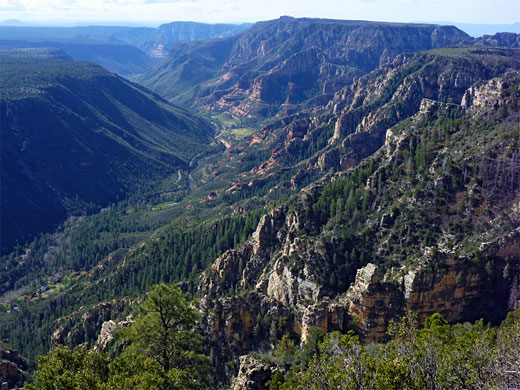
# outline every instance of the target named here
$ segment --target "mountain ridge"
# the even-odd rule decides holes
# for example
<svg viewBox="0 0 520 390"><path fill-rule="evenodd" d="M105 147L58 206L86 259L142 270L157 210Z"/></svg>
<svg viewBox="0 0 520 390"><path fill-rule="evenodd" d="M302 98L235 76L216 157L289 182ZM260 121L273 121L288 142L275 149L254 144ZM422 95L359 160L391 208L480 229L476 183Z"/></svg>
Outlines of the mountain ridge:
<svg viewBox="0 0 520 390"><path fill-rule="evenodd" d="M406 51L424 50L469 41L469 36L456 28L447 26L381 23L374 22L282 17L276 20L257 23L243 34L222 40L180 45L175 48L170 59L139 79L145 85L169 99L185 103L193 103L206 110L222 111L235 118L262 117L274 114L281 110L293 110L306 101L319 98L325 101L342 86L382 64L391 61L396 55ZM196 70L193 75L186 69Z"/></svg>
<svg viewBox="0 0 520 390"><path fill-rule="evenodd" d="M478 87L471 87L465 95L466 118L462 107L439 102L432 106L427 99L418 113L387 131L385 144L375 154L353 167L319 180L286 203L263 217L249 242L223 254L199 279L199 292L203 296L204 328L208 338L213 340L214 354L224 359L229 353L244 355L250 351L268 348L265 339L256 337L259 325L265 334L272 335L269 324L280 322L281 328L305 341L310 328L316 325L326 332L354 330L368 342L383 342L389 322L412 309L421 321L438 311L451 322L484 318L497 321L517 299L513 276L520 273L518 195L520 171L514 139L517 133L518 104L516 95L520 72L499 76ZM448 128L443 136L465 146L452 149L442 144L429 147L424 137L441 137L428 127L440 118L437 129ZM466 132L466 137L486 138L486 142L478 141L478 149L449 155L449 150L465 150L471 147L459 133ZM470 133L473 125L489 115L504 126L479 128ZM494 167L485 163L490 155L502 162ZM467 216L463 225L457 225L457 212ZM417 162L423 166L420 176L413 176ZM500 184L494 179L506 175L507 181ZM231 293L238 284L243 290L241 294ZM325 213L330 218L324 226L320 220ZM486 204L493 204L493 211L483 212ZM365 250L367 242L373 242L375 247ZM474 180L467 177L470 164ZM451 116L459 123L450 127ZM459 168L467 173L448 173ZM383 205L394 196L395 203ZM508 263L510 272L506 278L505 268ZM495 136L497 130L509 135ZM327 192L336 193L335 197L326 197ZM382 203L376 200L380 192ZM473 196L480 200L467 201ZM503 114L505 105L509 114Z"/></svg>
<svg viewBox="0 0 520 390"><path fill-rule="evenodd" d="M0 25L0 46L35 47L56 47L63 50L76 60L85 60L94 62L116 73L126 76L130 76L143 73L149 70L161 59L167 56L172 47L178 42L215 38L232 35L248 28L248 24L239 25L227 24L208 24L192 22L171 22L155 28L141 27L100 26L56 27L6 26Z"/></svg>
<svg viewBox="0 0 520 390"><path fill-rule="evenodd" d="M78 209L92 208L89 203L105 205L127 191L129 183L138 184L140 176L151 178L159 172L172 171L186 167L196 154L209 148L212 138L212 128L208 123L150 93L94 64L63 59L45 59L41 57L11 58L4 56L2 64L2 78L4 86L1 97L2 143L2 245L13 245L16 238L25 240L27 230L34 234L42 230L34 227L40 225L49 228L48 221L54 226L68 214ZM32 225L26 222L29 217L39 222ZM46 203L53 205L50 211L44 211ZM33 118L38 113L38 122Z"/></svg>

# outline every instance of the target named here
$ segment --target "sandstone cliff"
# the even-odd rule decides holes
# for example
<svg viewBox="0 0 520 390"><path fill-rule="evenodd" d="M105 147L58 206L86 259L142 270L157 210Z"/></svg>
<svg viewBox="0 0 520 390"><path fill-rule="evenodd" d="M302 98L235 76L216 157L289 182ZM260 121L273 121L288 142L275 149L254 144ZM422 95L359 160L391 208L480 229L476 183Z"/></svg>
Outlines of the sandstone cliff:
<svg viewBox="0 0 520 390"><path fill-rule="evenodd" d="M286 116L272 122L246 140L257 149L253 152L245 149L245 153L255 153L258 148L270 156L266 159L250 172L261 177L279 172L282 167L289 167L318 175L331 170L344 170L355 165L378 150L384 143L388 129L417 113L426 113L443 107L448 110L464 110L471 103L469 99L475 84L520 68L520 56L518 50L503 48L469 48L436 50L412 55L400 55L391 63L361 78L336 93L325 109L315 112L301 111L296 114Z"/></svg>
<svg viewBox="0 0 520 390"><path fill-rule="evenodd" d="M520 168L517 125L520 76L511 63L474 74L432 73L440 61L446 66L457 60L446 54L440 58L418 55L425 74L414 72L402 78L387 101L394 99L395 106L403 97L413 102L410 110L386 122L389 127L374 124L388 117L382 113L392 105L382 104L383 109L350 127L354 134L381 132L383 138L377 152L357 166L323 178L263 217L251 239L240 247L224 253L200 279L204 331L212 342L212 356L217 364L230 355L244 354L252 350L270 351L272 342L286 333L306 339L310 326L318 326L325 331L354 329L365 341L383 341L388 323L410 310L417 313L421 321L438 311L450 322L473 320L483 317L491 321L499 321L517 302L516 285L520 271ZM344 98L352 102L334 110L340 119L378 96L370 91L361 99L362 88ZM367 91L384 84L385 76L372 75ZM338 98L335 105L342 106L343 101ZM495 73L498 77L484 80Z"/></svg>
<svg viewBox="0 0 520 390"><path fill-rule="evenodd" d="M282 17L276 20L256 23L252 28L237 36L215 41L177 45L173 50L170 61L143 76L140 82L169 99L193 103L205 109L223 111L238 119L265 117L282 110L288 112L307 100L312 105L328 101L336 91L358 77L382 65L390 62L400 53L431 49L472 41L469 36L452 26L382 23Z"/></svg>
<svg viewBox="0 0 520 390"><path fill-rule="evenodd" d="M7 350L2 350L0 353L0 389L7 390L22 387L26 377L24 372L28 367L26 362L22 359L17 351Z"/></svg>

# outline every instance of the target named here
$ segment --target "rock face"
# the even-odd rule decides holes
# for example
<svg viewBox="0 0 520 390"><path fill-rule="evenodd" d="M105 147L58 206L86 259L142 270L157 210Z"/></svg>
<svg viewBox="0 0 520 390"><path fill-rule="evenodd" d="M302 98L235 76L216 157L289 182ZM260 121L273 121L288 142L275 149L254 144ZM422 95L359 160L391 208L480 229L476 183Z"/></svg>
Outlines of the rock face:
<svg viewBox="0 0 520 390"><path fill-rule="evenodd" d="M107 352L110 346L113 342L115 338L117 331L125 327L129 326L132 322L132 318L130 316L126 321L122 321L116 322L112 320L107 321L102 324L101 329L96 342L94 349L100 351Z"/></svg>
<svg viewBox="0 0 520 390"><path fill-rule="evenodd" d="M202 299L199 306L201 311L201 323L202 331L208 343L212 362L217 368L217 376L224 381L228 381L237 373L228 367L225 363L238 356L244 355L254 350L265 350L270 348L269 335L278 336L279 329L284 329L291 326L291 314L288 308L267 297L260 292L255 291L239 295L226 298L214 299Z"/></svg>
<svg viewBox="0 0 520 390"><path fill-rule="evenodd" d="M365 267L358 270L355 282L348 292L348 312L355 320L357 331L370 341L380 341L384 339L386 329L389 319L394 318L403 313L403 300L395 286L389 283L381 283L381 273L377 266L369 263Z"/></svg>
<svg viewBox="0 0 520 390"><path fill-rule="evenodd" d="M0 351L0 389L5 390L22 387L26 379L24 372L28 367L24 360L22 359L17 351L7 350L9 351Z"/></svg>
<svg viewBox="0 0 520 390"><path fill-rule="evenodd" d="M497 281L491 280L483 266L453 259L448 259L437 265L437 269L420 268L411 270L403 277L397 280L383 280L377 266L370 264L358 271L356 281L347 294L348 310L357 331L366 341L377 342L385 339L385 333L390 320L399 318L408 310L417 314L420 323L424 323L425 318L439 312L448 322L456 322L462 319L472 321L483 317L498 318L507 311L508 296L509 292L507 288L503 288ZM502 267L498 266L496 272Z"/></svg>
<svg viewBox="0 0 520 390"><path fill-rule="evenodd" d="M411 56L405 55L399 57L390 65L370 74L337 93L329 105L337 116L334 128L334 134L330 143L342 141L342 146L351 148L357 161L372 154L382 146L387 129L419 111L426 111L437 108L438 101L453 105L471 106L472 85L481 80L487 80L506 72L511 58L514 64L511 68L520 69L520 59L518 51L496 48L481 52L477 49L466 49L469 56L465 58L461 56L463 49L459 49L460 54L452 55L449 50L432 52ZM491 86L488 90L483 92L487 99L492 99L496 92L500 90L499 86ZM497 59L502 59L502 63L493 63ZM335 165L339 167L339 158Z"/></svg>
<svg viewBox="0 0 520 390"><path fill-rule="evenodd" d="M485 35L482 37L476 39L475 42L476 45L485 46L495 46L516 48L520 48L520 34L511 33L505 32L501 32L503 33L499 33L492 35Z"/></svg>
<svg viewBox="0 0 520 390"><path fill-rule="evenodd" d="M51 336L51 342L53 346L61 345L76 346L82 343L97 340L99 350L105 350L113 339L114 334L117 329L126 326L130 323L131 319L129 318L125 321L115 322L109 319L116 318L117 314L123 311L126 306L133 305L133 301L126 299L106 301L89 308L81 307L78 311L74 312L64 321L59 321L55 326L55 330ZM65 321L68 319L74 319L74 321Z"/></svg>
<svg viewBox="0 0 520 390"><path fill-rule="evenodd" d="M377 342L385 340L388 324L410 310L418 315L420 321L437 312L451 322L474 320L482 317L490 321L499 321L519 300L517 282L520 272L520 164L515 123L519 110L520 52L509 49L460 49L459 53L445 51L401 57L384 71L374 72L337 97L332 108L337 120L349 123L338 140L375 132L382 138L375 153L359 165L318 180L289 201L266 214L249 241L220 257L201 279L203 330L212 343L212 355L217 365L230 356L243 355L253 350L269 351L273 347L269 341L286 333L305 341L311 327L316 326L324 330L355 330L364 341ZM451 126L450 117L457 118L457 127L443 132L442 141L433 133L434 125ZM340 216L357 195L359 206L347 217ZM423 160L419 152L428 138L432 144L430 155ZM347 143L332 141L328 150L349 151ZM401 99L411 102L410 111L400 111ZM240 286L241 293L235 295L233 286ZM383 91L392 83L391 93Z"/></svg>
<svg viewBox="0 0 520 390"><path fill-rule="evenodd" d="M306 279L303 279L293 274L293 272L278 259L274 266L274 270L269 275L267 290L267 295L282 303L292 305L302 300L308 299L317 302L320 297L320 286L316 283Z"/></svg>
<svg viewBox="0 0 520 390"><path fill-rule="evenodd" d="M504 89L508 87L504 85L503 79L493 79L481 86L472 86L466 91L462 99L461 104L464 107L468 108L474 106L481 109L490 108L498 108L505 103L502 94Z"/></svg>
<svg viewBox="0 0 520 390"><path fill-rule="evenodd" d="M267 383L270 379L273 373L277 370L277 366L260 360L250 356L242 356L240 359L240 364L238 374L232 384L232 390L267 390L268 388Z"/></svg>
<svg viewBox="0 0 520 390"><path fill-rule="evenodd" d="M279 243L279 238L276 232L284 225L283 215L279 211L275 211L262 217L251 239L237 250L228 250L212 264L210 270L203 275L198 289L207 296L212 297L228 292L233 287L239 286L243 288L253 285L266 263L270 262L270 253L275 246Z"/></svg>
<svg viewBox="0 0 520 390"><path fill-rule="evenodd" d="M326 102L338 89L379 66L390 62L400 53L431 49L471 41L470 37L454 27L433 25L399 24L283 17L277 20L256 23L252 28L237 36L215 41L178 45L174 48L170 61L143 76L140 82L168 98L195 103L203 108L224 111L237 118L262 117L272 114L272 110L290 110L305 101Z"/></svg>

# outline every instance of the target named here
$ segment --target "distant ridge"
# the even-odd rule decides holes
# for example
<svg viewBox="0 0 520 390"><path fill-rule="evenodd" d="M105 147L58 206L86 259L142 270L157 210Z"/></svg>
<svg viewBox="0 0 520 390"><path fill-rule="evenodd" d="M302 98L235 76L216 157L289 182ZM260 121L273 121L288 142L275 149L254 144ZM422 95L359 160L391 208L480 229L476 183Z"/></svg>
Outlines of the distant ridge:
<svg viewBox="0 0 520 390"><path fill-rule="evenodd" d="M75 43L96 43L125 44L135 46L150 55L160 44L164 46L165 54L177 42L182 42L225 37L237 34L249 28L252 24L209 24L193 22L172 22L163 24L156 28L146 27L112 26L87 26L65 27L44 27L3 25L0 31L2 40L49 41Z"/></svg>
<svg viewBox="0 0 520 390"><path fill-rule="evenodd" d="M468 23L446 22L435 22L441 24L453 25L466 32L471 36L476 38L485 35L493 35L497 33L503 32L520 33L520 22L515 23L511 24L472 24Z"/></svg>
<svg viewBox="0 0 520 390"><path fill-rule="evenodd" d="M112 72L125 76L142 73L152 68L156 62L141 50L134 46L123 44L95 43L78 43L70 42L42 41L4 40L0 39L0 47L35 48L43 48L54 47L61 50L66 53L74 60L94 62Z"/></svg>
<svg viewBox="0 0 520 390"><path fill-rule="evenodd" d="M0 22L0 26L24 26L27 25L23 22L19 20L15 19L9 19Z"/></svg>
<svg viewBox="0 0 520 390"><path fill-rule="evenodd" d="M225 112L237 119L265 118L282 111L293 112L302 104L308 107L326 103L333 93L353 80L392 60L400 53L427 50L472 41L467 34L453 26L303 18L294 18L285 16L275 20L259 22L241 34L217 40L180 43L175 46L169 59L137 79L138 81L166 98L181 104L195 104L209 110Z"/></svg>
<svg viewBox="0 0 520 390"><path fill-rule="evenodd" d="M250 24L235 25L231 24L209 24L190 22L173 22L162 25L156 28L119 26L88 26L66 27L38 27L13 23L0 24L0 46L31 47L55 47L60 48L76 60L86 60L94 62L114 72L127 77L138 74L144 73L152 68L158 60L168 56L169 52L176 43L226 37L239 33L250 27Z"/></svg>

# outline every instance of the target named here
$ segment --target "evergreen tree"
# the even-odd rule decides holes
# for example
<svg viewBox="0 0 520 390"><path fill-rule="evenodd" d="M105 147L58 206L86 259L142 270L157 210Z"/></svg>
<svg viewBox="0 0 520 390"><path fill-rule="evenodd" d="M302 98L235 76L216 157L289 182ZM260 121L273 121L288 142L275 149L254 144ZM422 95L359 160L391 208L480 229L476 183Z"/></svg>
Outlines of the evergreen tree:
<svg viewBox="0 0 520 390"><path fill-rule="evenodd" d="M211 388L211 370L208 357L202 354L202 339L195 329L199 314L184 298L178 286L161 284L153 287L146 300L139 308L139 315L133 324L120 331L121 336L129 345L124 348L121 354L111 361L105 353L89 350L81 346L71 350L64 346L59 346L47 355L39 358L34 382L26 387L30 390L107 390L140 389L145 390L202 389Z"/></svg>
<svg viewBox="0 0 520 390"><path fill-rule="evenodd" d="M184 298L179 288L175 285L160 284L153 287L146 300L139 308L139 316L133 324L121 331L121 336L131 343L127 353L136 353L142 356L148 356L158 365L170 380L181 381L186 385L190 383L198 383L202 388L208 384L209 362L208 358L202 354L202 337L196 332L195 327L198 320L198 312Z"/></svg>

